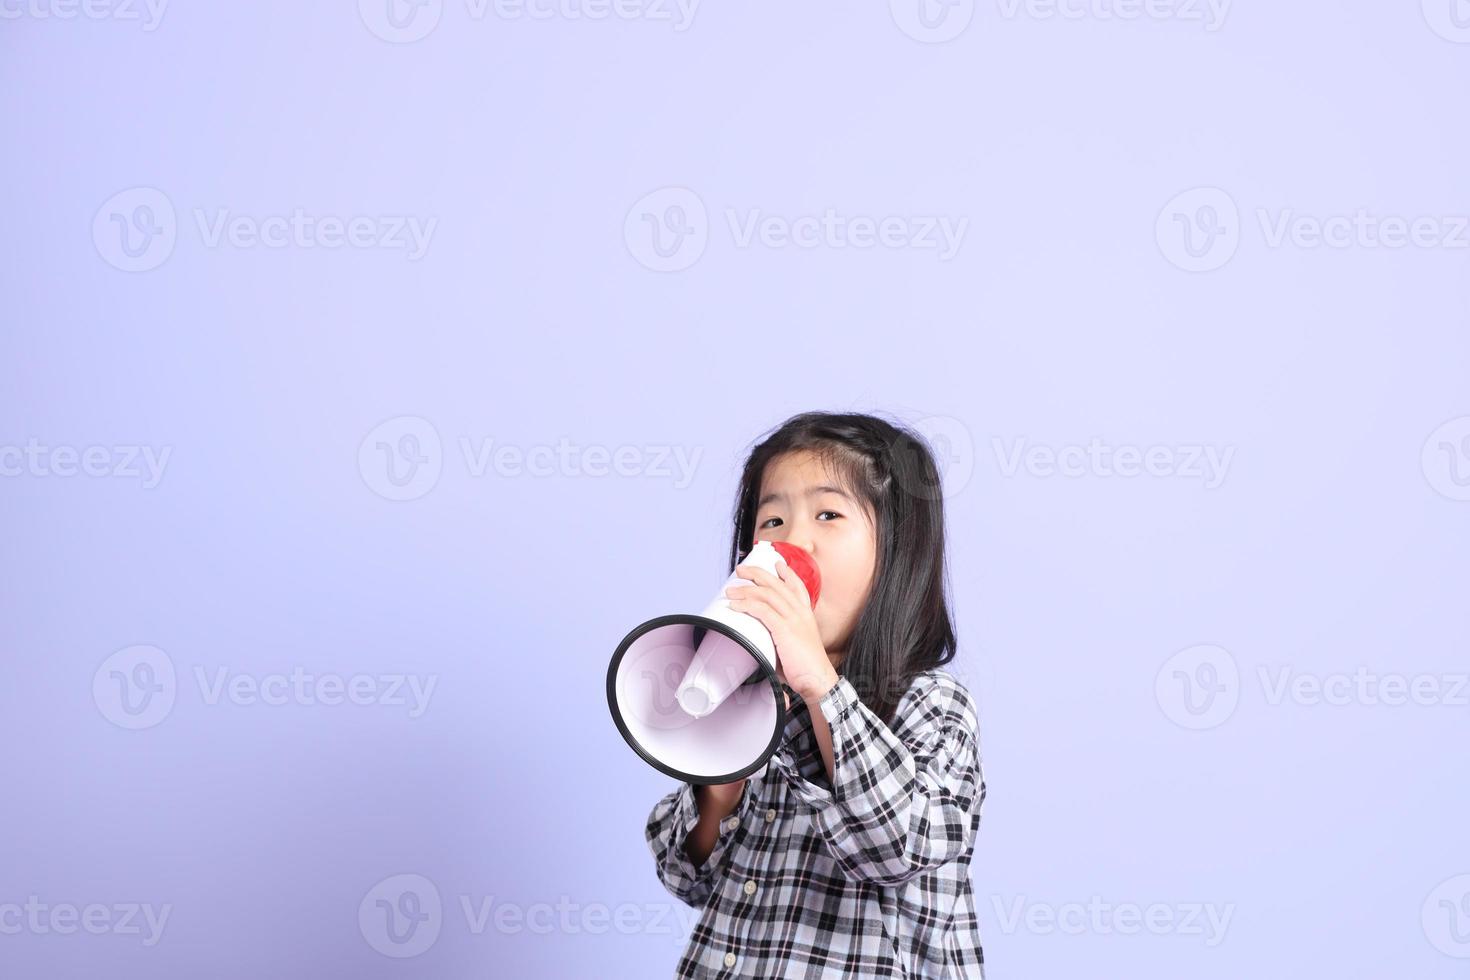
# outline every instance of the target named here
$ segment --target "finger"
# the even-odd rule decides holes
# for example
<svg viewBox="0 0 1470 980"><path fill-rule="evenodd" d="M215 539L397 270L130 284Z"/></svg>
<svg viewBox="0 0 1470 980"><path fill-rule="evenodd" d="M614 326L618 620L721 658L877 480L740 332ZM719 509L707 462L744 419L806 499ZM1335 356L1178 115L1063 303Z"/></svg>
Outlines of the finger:
<svg viewBox="0 0 1470 980"><path fill-rule="evenodd" d="M790 567L784 559L778 559L776 566L777 573L781 580L789 586L803 600L810 604L810 597L804 581Z"/></svg>
<svg viewBox="0 0 1470 980"><path fill-rule="evenodd" d="M812 604L804 583L784 559L778 558L775 564L776 574L779 585L788 599L792 610L800 608L811 608Z"/></svg>
<svg viewBox="0 0 1470 980"><path fill-rule="evenodd" d="M735 570L735 574L759 584L774 586L780 584L780 579L771 572L753 565L738 565Z"/></svg>
<svg viewBox="0 0 1470 980"><path fill-rule="evenodd" d="M759 594L730 600L729 606L732 610L748 613L765 623L767 615L779 618L779 609L772 604L769 597L769 592L764 595Z"/></svg>
<svg viewBox="0 0 1470 980"><path fill-rule="evenodd" d="M771 585L765 585L754 583L726 585L724 593L727 597L740 596L752 596L761 594L772 595L782 595L781 582Z"/></svg>
<svg viewBox="0 0 1470 980"><path fill-rule="evenodd" d="M785 611L771 601L771 593L767 590L761 597L731 600L730 607L732 611L744 613L751 616L761 623L772 635L779 647L788 631L788 619ZM779 648L776 655L779 657Z"/></svg>
<svg viewBox="0 0 1470 980"><path fill-rule="evenodd" d="M731 587L733 594L729 601L732 610L749 612L754 615L758 608L769 609L777 618L783 618L791 614L794 607L790 598L774 589L751 586Z"/></svg>
<svg viewBox="0 0 1470 980"><path fill-rule="evenodd" d="M810 601L792 585L792 580L799 580L799 577L789 570L785 579L763 569L753 567L741 572L743 578L748 578L757 586L766 586L785 599L784 609L795 610L803 600L810 607ZM784 561L778 559L778 567Z"/></svg>

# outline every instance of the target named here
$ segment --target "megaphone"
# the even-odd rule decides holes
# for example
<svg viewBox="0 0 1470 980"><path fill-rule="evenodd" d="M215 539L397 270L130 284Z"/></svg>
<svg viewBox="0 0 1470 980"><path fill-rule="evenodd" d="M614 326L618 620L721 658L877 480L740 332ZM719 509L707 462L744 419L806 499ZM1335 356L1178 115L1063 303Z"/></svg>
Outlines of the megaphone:
<svg viewBox="0 0 1470 980"><path fill-rule="evenodd" d="M698 614L672 614L648 620L629 632L615 650L608 668L606 687L610 712L622 736L640 757L662 772L692 784L726 783L741 779L763 767L779 746L788 716L781 683L776 674L776 652L771 634L756 617L732 609L724 592L730 585L751 585L750 581L732 572L715 599ZM820 592L820 573L809 553L785 542L756 541L740 565L753 565L775 574L778 556L802 579L814 607Z"/></svg>

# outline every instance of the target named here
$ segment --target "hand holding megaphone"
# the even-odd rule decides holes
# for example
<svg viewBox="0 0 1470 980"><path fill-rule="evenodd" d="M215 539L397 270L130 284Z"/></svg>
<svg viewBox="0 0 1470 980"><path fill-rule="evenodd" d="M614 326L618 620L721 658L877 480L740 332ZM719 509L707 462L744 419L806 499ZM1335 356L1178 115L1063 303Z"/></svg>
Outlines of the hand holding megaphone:
<svg viewBox="0 0 1470 980"><path fill-rule="evenodd" d="M820 574L812 558L801 548L782 542L758 541L727 580L722 595L704 613L717 615L744 630L751 628L736 618L743 616L756 620L770 635L773 662L779 680L787 680L780 660L782 648L795 647L784 641L794 587L781 578L777 566L782 559L807 589L809 609L815 607L820 590ZM717 633L706 635L676 693L680 706L695 718L707 715L758 669L743 648L729 637ZM769 595L755 596L762 586L773 589Z"/></svg>
<svg viewBox="0 0 1470 980"><path fill-rule="evenodd" d="M627 634L615 652L608 668L607 691L610 710L622 736L636 752L658 770L695 784L726 783L744 777L764 765L779 744L786 720L787 705L778 671L776 641L768 621L794 650L821 649L820 639L795 633L793 596L800 593L777 572L777 559L783 559L804 585L812 607L820 596L820 573L809 553L783 542L757 541L724 584L737 596L720 595L697 615L676 614L649 620ZM756 596L750 581L769 586L770 595ZM815 631L815 623L808 618L806 628Z"/></svg>
<svg viewBox="0 0 1470 980"><path fill-rule="evenodd" d="M734 571L741 581L724 589L733 610L747 613L760 621L771 634L777 654L777 677L790 688L805 695L810 690L824 690L836 677L814 614L821 586L820 575L811 556L802 549L780 542L771 542L779 557L770 573L756 564L743 563Z"/></svg>

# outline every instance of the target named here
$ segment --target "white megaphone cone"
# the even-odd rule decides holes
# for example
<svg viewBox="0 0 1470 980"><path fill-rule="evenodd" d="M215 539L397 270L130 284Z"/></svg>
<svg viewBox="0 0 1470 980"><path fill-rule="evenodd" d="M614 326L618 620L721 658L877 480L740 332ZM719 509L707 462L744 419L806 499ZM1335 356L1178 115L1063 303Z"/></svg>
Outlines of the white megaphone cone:
<svg viewBox="0 0 1470 980"><path fill-rule="evenodd" d="M778 747L786 722L786 704L775 672L777 660L773 640L764 625L752 615L731 609L724 590L731 585L750 585L750 581L732 572L715 599L697 615L676 614L653 619L632 630L619 645L608 668L607 689L610 711L623 737L638 754L660 771L695 784L732 782L762 767ZM740 564L757 566L774 574L777 558L783 558L804 583L814 607L820 594L820 572L808 552L783 542L757 541Z"/></svg>

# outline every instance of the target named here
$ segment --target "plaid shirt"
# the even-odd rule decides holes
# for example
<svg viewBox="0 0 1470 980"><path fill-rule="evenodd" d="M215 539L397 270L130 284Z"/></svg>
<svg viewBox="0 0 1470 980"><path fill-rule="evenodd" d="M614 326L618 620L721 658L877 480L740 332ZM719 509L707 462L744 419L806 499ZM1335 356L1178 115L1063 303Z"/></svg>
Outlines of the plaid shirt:
<svg viewBox="0 0 1470 980"><path fill-rule="evenodd" d="M792 691L792 710L781 745L765 769L748 777L736 809L722 821L714 848L700 868L694 867L682 845L699 818L692 785L685 782L654 805L645 829L660 881L678 899L703 910L676 970L679 978L966 978L984 979L983 956L969 866L986 792L979 747L977 711L966 688L944 670L933 669L916 676L897 707L894 730L882 724L844 677L817 703L831 730L835 779L829 784L807 705Z"/></svg>

